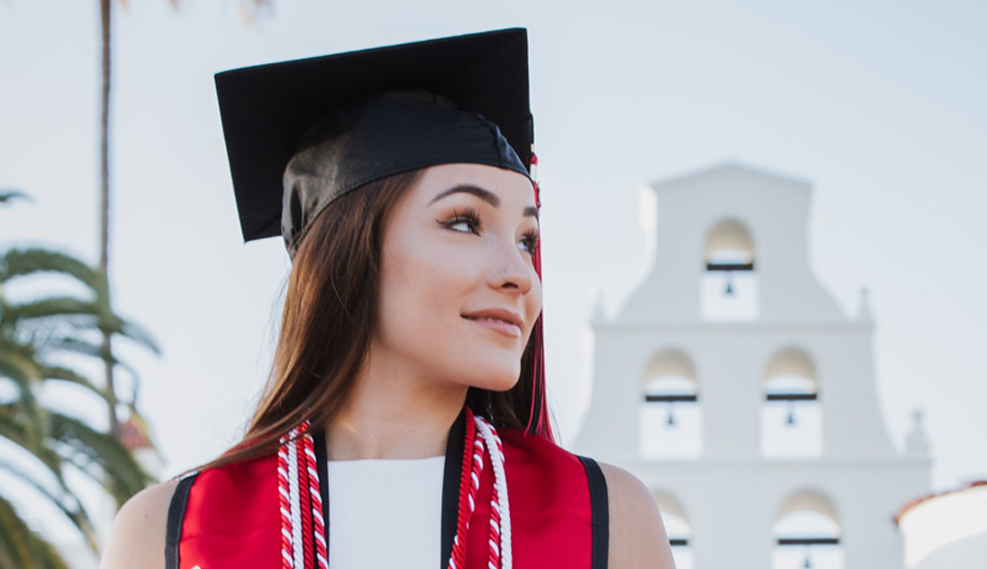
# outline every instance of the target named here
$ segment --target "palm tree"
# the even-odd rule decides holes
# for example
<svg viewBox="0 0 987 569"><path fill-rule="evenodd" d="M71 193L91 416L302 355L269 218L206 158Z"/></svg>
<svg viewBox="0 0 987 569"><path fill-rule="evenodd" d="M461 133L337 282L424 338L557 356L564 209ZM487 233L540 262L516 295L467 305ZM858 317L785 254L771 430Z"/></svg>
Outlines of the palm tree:
<svg viewBox="0 0 987 569"><path fill-rule="evenodd" d="M11 401L0 398L0 439L11 441L53 475L57 488L51 489L15 463L0 459L0 471L23 481L57 506L82 534L90 548L98 553L97 537L84 506L66 482L65 471L76 468L101 484L119 505L153 481L122 444L114 372L118 367L129 372L137 383L137 373L113 356L112 341L115 336L124 336L160 354L155 341L138 326L115 315L110 305L109 260L110 145L109 140L111 76L111 28L112 0L100 0L101 64L99 263L95 269L68 255L38 248L12 249L0 254L0 386L5 382L15 385L17 394ZM0 567L7 569L33 568L59 569L67 566L50 544L29 528L0 489ZM43 407L35 393L52 382L69 382L106 402L110 430L106 434L76 418ZM8 283L44 273L59 274L86 286L95 297L89 300L70 297L44 298L18 304L7 301L3 293ZM101 359L106 374L101 389L82 374L55 362L58 356L67 354L90 356ZM259 11L272 8L269 0L240 0L243 17L251 24ZM28 196L13 190L0 190L0 204ZM140 419L133 399L125 404L135 419ZM178 0L168 0L177 9Z"/></svg>
<svg viewBox="0 0 987 569"><path fill-rule="evenodd" d="M110 190L109 182L110 160L109 134L111 79L111 36L112 0L100 0L101 62L101 109L100 132L100 213L99 220L100 232L98 268L107 282L109 281L109 212ZM112 349L112 330L103 330L100 352L104 363L104 383L109 403L108 412L111 433L119 439L120 433L119 419L117 414L116 395ZM240 0L241 13L245 20L252 23L259 12L272 9L272 0ZM105 309L110 310L110 292L108 287L103 297L106 303ZM174 8L178 9L178 0L167 0ZM126 8L129 0L118 0Z"/></svg>
<svg viewBox="0 0 987 569"><path fill-rule="evenodd" d="M98 269L108 283L109 208L109 133L111 50L110 36L111 24L111 0L100 0L101 22L101 92L100 155L100 253ZM110 433L118 438L120 430L116 406L113 358L112 351L111 334L104 330L102 334L102 343L100 351L103 357L105 376L104 382L108 404L108 412ZM109 290L107 286L105 298L109 309Z"/></svg>
<svg viewBox="0 0 987 569"><path fill-rule="evenodd" d="M16 394L8 400L0 399L0 437L19 447L22 461L0 460L0 470L32 487L55 506L73 523L92 550L98 554L98 540L86 509L66 481L66 471L77 470L98 483L120 504L153 481L114 434L103 432L80 419L45 407L37 396L48 384L69 383L109 405L117 402L85 376L64 363L69 358L105 357L97 340L105 332L127 338L159 354L155 341L140 327L108 311L104 297L107 289L104 274L69 255L40 248L16 248L0 252L0 382L13 386ZM0 568L51 568L66 567L55 550L20 518L7 497L0 490ZM11 283L24 282L43 274L61 276L86 288L93 298L70 296L48 296L21 302L7 300ZM48 471L55 483L45 485L19 464L25 462ZM0 192L0 204L25 195L18 192ZM132 368L114 359L111 364L127 369L138 380ZM135 416L136 410L133 400L128 405Z"/></svg>

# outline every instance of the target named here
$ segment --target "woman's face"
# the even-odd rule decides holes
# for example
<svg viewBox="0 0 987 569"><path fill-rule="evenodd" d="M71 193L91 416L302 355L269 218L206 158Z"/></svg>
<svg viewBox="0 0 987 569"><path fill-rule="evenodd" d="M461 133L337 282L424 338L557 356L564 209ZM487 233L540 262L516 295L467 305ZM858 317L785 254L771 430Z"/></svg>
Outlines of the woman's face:
<svg viewBox="0 0 987 569"><path fill-rule="evenodd" d="M449 382L498 391L509 390L519 380L521 357L542 306L542 287L533 263L533 248L537 243L539 224L531 180L516 172L478 164L446 164L427 168L416 185L403 194L387 217L382 245L379 317L371 349L371 358L381 357L426 381ZM481 320L485 311L495 322ZM504 323L501 319L515 320L518 325Z"/></svg>

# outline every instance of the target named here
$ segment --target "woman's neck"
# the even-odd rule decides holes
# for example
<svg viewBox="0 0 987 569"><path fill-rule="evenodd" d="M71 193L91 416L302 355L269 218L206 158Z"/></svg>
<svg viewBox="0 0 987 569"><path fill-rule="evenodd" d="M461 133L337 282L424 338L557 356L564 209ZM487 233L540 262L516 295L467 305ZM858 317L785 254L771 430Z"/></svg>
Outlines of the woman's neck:
<svg viewBox="0 0 987 569"><path fill-rule="evenodd" d="M356 380L347 403L326 430L327 460L392 459L410 459L445 456L449 432L465 403L468 386L459 384L438 384L394 370L375 370L371 365L366 373Z"/></svg>

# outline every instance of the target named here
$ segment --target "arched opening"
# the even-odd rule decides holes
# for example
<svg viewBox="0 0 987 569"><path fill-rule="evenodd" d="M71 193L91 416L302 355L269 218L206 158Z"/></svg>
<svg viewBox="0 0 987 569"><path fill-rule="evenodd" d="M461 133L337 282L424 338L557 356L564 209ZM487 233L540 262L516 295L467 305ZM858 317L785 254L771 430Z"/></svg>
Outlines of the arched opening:
<svg viewBox="0 0 987 569"><path fill-rule="evenodd" d="M778 512L773 530L775 544L772 556L772 569L845 569L844 551L841 540L842 531L836 509L831 500L819 491L808 489L803 489L793 493L784 500Z"/></svg>
<svg viewBox="0 0 987 569"><path fill-rule="evenodd" d="M702 455L702 410L695 367L691 359L683 351L676 349L666 349L657 353L646 368L642 384L642 395L639 413L640 437L640 455L646 458L694 458Z"/></svg>
<svg viewBox="0 0 987 569"><path fill-rule="evenodd" d="M685 510L682 504L673 493L663 490L653 490L652 494L658 506L674 558L676 569L693 569L694 565L692 547L692 528Z"/></svg>
<svg viewBox="0 0 987 569"><path fill-rule="evenodd" d="M761 412L761 449L763 457L786 458L818 457L822 455L822 410L819 400L819 388L815 364L810 356L804 350L794 347L787 347L778 351L768 362L764 377L764 396Z"/></svg>
<svg viewBox="0 0 987 569"><path fill-rule="evenodd" d="M757 319L759 311L757 275L755 271L755 253L753 236L745 223L733 218L726 218L715 223L708 233L703 251L705 267L701 279L702 318L706 320L750 320Z"/></svg>

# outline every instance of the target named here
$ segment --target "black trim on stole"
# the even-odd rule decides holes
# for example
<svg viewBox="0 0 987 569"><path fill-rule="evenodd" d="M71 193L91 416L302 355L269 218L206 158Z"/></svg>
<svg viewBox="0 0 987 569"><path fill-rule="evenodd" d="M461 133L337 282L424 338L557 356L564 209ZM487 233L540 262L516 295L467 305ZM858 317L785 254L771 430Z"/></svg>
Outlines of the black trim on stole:
<svg viewBox="0 0 987 569"><path fill-rule="evenodd" d="M585 468L588 481L591 507L592 545L591 551L592 569L606 569L608 564L609 532L609 507L607 483L599 464L592 458L576 455L580 460Z"/></svg>
<svg viewBox="0 0 987 569"><path fill-rule="evenodd" d="M165 559L165 569L179 569L180 543L182 528L188 499L191 487L199 473L194 473L180 480L171 499L167 516Z"/></svg>
<svg viewBox="0 0 987 569"><path fill-rule="evenodd" d="M466 429L466 406L451 427L447 442L443 480L441 534L441 548L440 569L446 569L445 563L451 556L453 541L457 531L457 521L459 502Z"/></svg>
<svg viewBox="0 0 987 569"><path fill-rule="evenodd" d="M329 534L330 530L329 507L328 472L327 455L325 429L320 429L313 436L318 472L325 533L327 562L329 553ZM313 550L313 559L315 554Z"/></svg>

